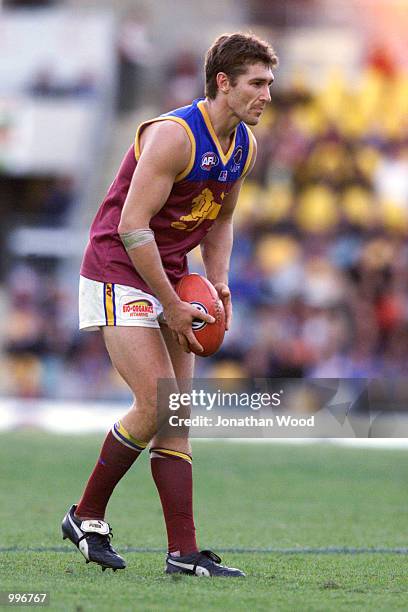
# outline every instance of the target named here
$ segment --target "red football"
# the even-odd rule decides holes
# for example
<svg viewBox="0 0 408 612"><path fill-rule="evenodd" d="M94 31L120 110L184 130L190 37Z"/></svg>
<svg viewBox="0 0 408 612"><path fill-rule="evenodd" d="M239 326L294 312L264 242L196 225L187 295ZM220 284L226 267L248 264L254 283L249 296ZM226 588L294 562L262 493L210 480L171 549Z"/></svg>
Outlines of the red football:
<svg viewBox="0 0 408 612"><path fill-rule="evenodd" d="M192 327L196 338L203 348L203 352L197 352L196 354L204 357L209 356L217 352L223 342L225 331L225 314L224 307L213 285L205 278L196 273L192 273L185 276L179 281L176 287L176 292L182 301L188 302L201 311L209 314L215 318L215 323L211 324L205 322L199 319L194 319Z"/></svg>

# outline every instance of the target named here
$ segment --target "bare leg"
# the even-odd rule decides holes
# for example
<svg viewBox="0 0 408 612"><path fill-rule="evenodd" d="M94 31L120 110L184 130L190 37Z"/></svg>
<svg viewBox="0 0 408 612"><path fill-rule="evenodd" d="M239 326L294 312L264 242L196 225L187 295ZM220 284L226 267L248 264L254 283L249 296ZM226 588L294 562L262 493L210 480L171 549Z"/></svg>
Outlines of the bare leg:
<svg viewBox="0 0 408 612"><path fill-rule="evenodd" d="M102 446L99 457L76 509L76 517L83 519L104 518L107 504L116 485L130 468L161 425L157 413L157 378L162 377L173 379L176 386L172 364L164 341L159 329L136 327L105 327L102 332L113 364L128 384L136 399L131 411L109 431Z"/></svg>
<svg viewBox="0 0 408 612"><path fill-rule="evenodd" d="M195 355L192 353L186 353L174 338L171 332L167 326L163 325L161 328L162 333L172 364L179 392L189 392L191 387L190 382L194 374L194 361ZM183 452L187 454L191 454L191 446L188 437L188 428L184 428L184 433L178 428L178 436L171 436L168 432L169 427L164 427L164 433L158 432L151 441L151 446L167 448ZM189 410L185 413L188 417Z"/></svg>
<svg viewBox="0 0 408 612"><path fill-rule="evenodd" d="M122 424L133 437L147 442L151 440L158 428L157 411L157 381L161 378L171 379L175 377L173 366L167 348L160 330L156 329L140 327L103 327L103 334L106 346L113 364L132 391L135 397L135 401L131 409L121 420ZM176 380L175 382L175 391L177 391Z"/></svg>

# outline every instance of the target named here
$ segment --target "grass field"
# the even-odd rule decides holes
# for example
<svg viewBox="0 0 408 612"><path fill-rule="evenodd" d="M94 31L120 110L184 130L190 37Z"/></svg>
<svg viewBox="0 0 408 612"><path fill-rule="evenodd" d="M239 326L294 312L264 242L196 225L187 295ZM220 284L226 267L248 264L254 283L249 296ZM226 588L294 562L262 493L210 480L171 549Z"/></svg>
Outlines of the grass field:
<svg viewBox="0 0 408 612"><path fill-rule="evenodd" d="M125 556L129 567L121 573L103 572L94 564L86 565L82 556L60 538L59 523L68 506L76 501L96 457L101 437L66 437L27 432L0 435L0 468L2 491L0 511L0 590L50 591L50 610L78 611L191 610L350 610L406 610L408 606L408 537L407 452L339 448L328 445L304 446L226 443L197 441L194 446L196 524L201 547L220 552L226 563L244 569L248 578L235 580L170 577L163 575L164 559L165 533L159 500L150 475L147 456L142 457L118 487L109 507L108 519L113 526L115 547Z"/></svg>

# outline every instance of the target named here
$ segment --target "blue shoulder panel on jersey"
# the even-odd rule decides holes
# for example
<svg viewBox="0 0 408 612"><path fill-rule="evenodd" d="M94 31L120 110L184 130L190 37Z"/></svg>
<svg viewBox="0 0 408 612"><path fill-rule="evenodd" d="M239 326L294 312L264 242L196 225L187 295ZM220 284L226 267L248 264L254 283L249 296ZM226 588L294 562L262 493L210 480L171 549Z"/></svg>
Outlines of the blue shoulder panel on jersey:
<svg viewBox="0 0 408 612"><path fill-rule="evenodd" d="M253 150L253 137L248 127L242 122L238 124L228 152L224 154L205 107L203 99L197 99L190 105L179 108L162 115L160 117L177 117L187 123L195 140L195 159L191 169L182 179L189 181L215 180L221 182L234 182L246 174L252 158Z"/></svg>

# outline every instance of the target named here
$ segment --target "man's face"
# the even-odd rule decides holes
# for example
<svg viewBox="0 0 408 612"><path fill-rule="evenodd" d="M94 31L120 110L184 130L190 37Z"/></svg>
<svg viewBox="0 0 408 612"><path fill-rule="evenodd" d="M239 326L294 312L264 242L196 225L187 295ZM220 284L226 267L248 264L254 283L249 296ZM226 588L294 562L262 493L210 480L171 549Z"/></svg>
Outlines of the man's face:
<svg viewBox="0 0 408 612"><path fill-rule="evenodd" d="M270 87L274 79L271 68L261 63L256 63L247 65L247 71L237 77L235 85L231 85L228 94L228 104L230 108L240 119L249 125L257 125L267 103L271 101L270 91Z"/></svg>

